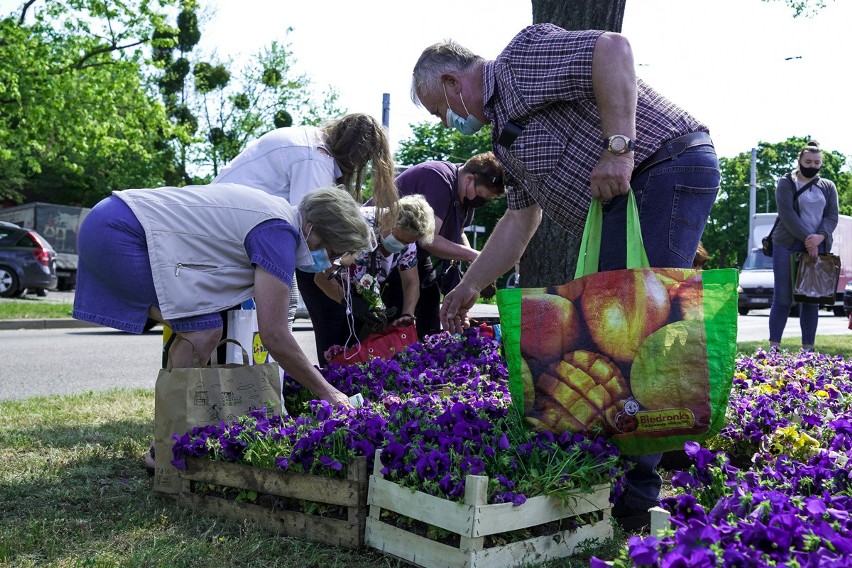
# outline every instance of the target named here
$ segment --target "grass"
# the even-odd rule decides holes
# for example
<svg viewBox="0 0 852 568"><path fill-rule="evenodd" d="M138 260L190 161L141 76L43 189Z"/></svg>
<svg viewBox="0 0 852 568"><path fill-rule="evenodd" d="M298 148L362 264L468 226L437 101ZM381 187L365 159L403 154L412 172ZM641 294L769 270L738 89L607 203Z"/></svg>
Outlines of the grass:
<svg viewBox="0 0 852 568"><path fill-rule="evenodd" d="M815 350L820 353L832 355L838 355L844 358L845 360L852 359L852 342L847 335L817 335L815 341ZM759 348L767 349L768 345L767 341L752 341L738 342L738 353L748 354L752 354ZM795 337L788 339L782 339L781 344L781 349L792 351L797 351L801 349L801 338Z"/></svg>
<svg viewBox="0 0 852 568"><path fill-rule="evenodd" d="M152 440L154 399L152 391L139 389L61 396L35 397L21 401L0 401L4 425L0 432L0 505L3 521L0 525L0 565L14 567L210 567L287 567L355 568L400 567L408 565L369 548L353 551L281 536L267 531L252 522L235 522L193 512L170 500L153 495L152 480L141 466L141 457ZM612 560L622 545L624 539L614 539L575 558L550 562L544 565L552 568L588 566L590 554Z"/></svg>
<svg viewBox="0 0 852 568"><path fill-rule="evenodd" d="M22 299L11 299L3 298L0 302L0 319L41 319L70 318L73 306L69 303L53 303L34 300Z"/></svg>

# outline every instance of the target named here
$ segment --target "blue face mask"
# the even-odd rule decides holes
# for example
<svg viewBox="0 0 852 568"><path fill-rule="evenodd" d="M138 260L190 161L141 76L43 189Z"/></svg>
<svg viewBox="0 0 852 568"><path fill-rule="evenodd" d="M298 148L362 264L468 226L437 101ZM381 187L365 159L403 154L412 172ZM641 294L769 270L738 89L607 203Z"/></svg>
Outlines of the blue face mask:
<svg viewBox="0 0 852 568"><path fill-rule="evenodd" d="M397 253L401 252L409 246L407 244L403 243L394 237L392 233L386 237L382 237L382 245L388 252L393 253Z"/></svg>
<svg viewBox="0 0 852 568"><path fill-rule="evenodd" d="M304 272L315 273L322 272L330 268L332 264L326 250L324 249L317 250L311 251L312 264L308 265L301 265L296 268Z"/></svg>
<svg viewBox="0 0 852 568"><path fill-rule="evenodd" d="M463 107L468 114L467 118L462 118L451 109L448 100L446 92L446 85L443 85L444 89L445 99L447 103L447 109L446 118L448 126L455 129L464 135L473 135L484 127L485 124L469 113L464 102L463 97L460 97Z"/></svg>

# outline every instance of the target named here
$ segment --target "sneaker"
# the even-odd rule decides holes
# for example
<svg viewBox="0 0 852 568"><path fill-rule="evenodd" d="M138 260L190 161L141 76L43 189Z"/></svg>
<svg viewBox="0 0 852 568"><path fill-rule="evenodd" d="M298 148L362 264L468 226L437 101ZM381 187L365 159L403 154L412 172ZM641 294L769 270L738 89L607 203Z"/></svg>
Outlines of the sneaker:
<svg viewBox="0 0 852 568"><path fill-rule="evenodd" d="M617 503L612 509L611 514L620 528L627 533L635 533L650 527L650 511L646 509L636 508Z"/></svg>

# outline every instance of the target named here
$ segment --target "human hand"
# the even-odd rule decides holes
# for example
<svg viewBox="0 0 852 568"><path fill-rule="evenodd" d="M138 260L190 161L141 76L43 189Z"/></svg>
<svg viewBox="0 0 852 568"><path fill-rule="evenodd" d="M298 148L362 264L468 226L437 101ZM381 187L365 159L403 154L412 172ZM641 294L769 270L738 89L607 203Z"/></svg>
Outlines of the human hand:
<svg viewBox="0 0 852 568"><path fill-rule="evenodd" d="M330 386L331 390L322 395L321 398L334 406L341 406L345 408L351 408L353 407L348 396L336 389Z"/></svg>
<svg viewBox="0 0 852 568"><path fill-rule="evenodd" d="M620 155L616 155L604 149L599 160L590 174L590 182L591 196L606 201L610 200L619 195L626 195L630 188L630 181L634 167L633 152Z"/></svg>
<svg viewBox="0 0 852 568"><path fill-rule="evenodd" d="M471 285L467 284L463 281L444 297L440 312L440 319L443 328L453 333L458 333L462 332L464 328L469 327L468 311L475 303L479 296L479 291Z"/></svg>
<svg viewBox="0 0 852 568"><path fill-rule="evenodd" d="M406 313L397 318L393 321L391 325L400 327L404 327L416 324L416 319L414 315Z"/></svg>
<svg viewBox="0 0 852 568"><path fill-rule="evenodd" d="M352 315L373 327L383 328L387 324L387 317L383 311L372 310L367 302L358 294L353 294L351 301L351 311Z"/></svg>
<svg viewBox="0 0 852 568"><path fill-rule="evenodd" d="M818 249L819 245L825 240L825 236L821 234L812 234L805 238L804 243L807 249L812 249L810 248Z"/></svg>

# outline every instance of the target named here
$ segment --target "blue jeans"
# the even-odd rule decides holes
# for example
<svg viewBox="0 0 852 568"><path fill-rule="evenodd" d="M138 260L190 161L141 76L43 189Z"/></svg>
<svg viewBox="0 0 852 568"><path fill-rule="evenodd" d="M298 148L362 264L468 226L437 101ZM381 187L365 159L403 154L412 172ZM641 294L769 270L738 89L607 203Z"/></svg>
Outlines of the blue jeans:
<svg viewBox="0 0 852 568"><path fill-rule="evenodd" d="M661 163L632 178L631 185L637 200L643 239L650 266L657 267L690 268L720 184L720 170L715 150L710 146L699 146L688 149L677 157ZM656 453L625 458L635 465L627 474L627 491L623 498L623 504L629 507L645 509L658 505L662 481L656 469L663 454ZM600 271L621 269L626 267L626 195L612 200L604 209L600 264Z"/></svg>
<svg viewBox="0 0 852 568"><path fill-rule="evenodd" d="M802 241L796 241L790 248L774 242L772 259L774 278L773 298L769 320L769 341L780 343L789 315L793 299L793 277L791 259L795 253L807 251ZM819 313L819 305L812 303L800 303L800 313L799 317L802 339L802 345L814 345ZM822 243L819 248L819 253L825 253L825 247Z"/></svg>

